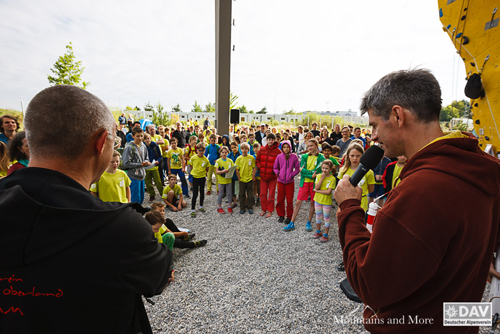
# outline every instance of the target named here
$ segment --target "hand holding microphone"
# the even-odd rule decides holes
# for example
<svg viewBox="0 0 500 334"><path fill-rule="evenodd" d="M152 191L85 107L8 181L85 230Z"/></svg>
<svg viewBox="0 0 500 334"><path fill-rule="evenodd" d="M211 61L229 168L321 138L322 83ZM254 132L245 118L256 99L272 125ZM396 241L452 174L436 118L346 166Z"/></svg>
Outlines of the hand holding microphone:
<svg viewBox="0 0 500 334"><path fill-rule="evenodd" d="M339 181L334 194L334 197L339 206L345 200L354 198L355 199L361 200L362 196L362 190L357 186L369 170L375 168L381 160L384 154L383 149L378 146L372 146L361 156L359 165L351 177L344 175L342 180Z"/></svg>

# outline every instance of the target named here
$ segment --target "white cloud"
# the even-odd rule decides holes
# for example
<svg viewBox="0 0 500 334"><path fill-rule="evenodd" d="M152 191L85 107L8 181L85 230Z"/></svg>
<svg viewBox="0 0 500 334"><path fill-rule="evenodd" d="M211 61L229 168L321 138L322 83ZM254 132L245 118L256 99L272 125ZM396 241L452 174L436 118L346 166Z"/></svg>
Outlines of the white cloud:
<svg viewBox="0 0 500 334"><path fill-rule="evenodd" d="M319 109L342 110L357 109L362 94L382 76L391 71L417 66L430 68L441 83L445 103L462 98L465 73L460 59L455 60L457 70L453 71L455 50L447 35L441 30L437 2L390 0L382 2L368 1L319 1L238 0L233 3L233 16L236 21L232 36L237 49L232 54L231 89L249 109L260 110L264 105L271 111ZM196 99L202 105L215 100L215 1L200 0L135 2L131 1L41 1L11 0L0 2L2 17L0 24L1 47L0 52L0 107L8 106L17 107L20 100L27 101L39 91L48 85L47 74L57 58L65 52L65 45L71 41L77 58L85 68L83 79L92 83L88 89L112 106L137 105L141 107L147 102L155 103L160 101L167 107L179 103L184 110L189 110ZM455 76L459 81L451 82Z"/></svg>

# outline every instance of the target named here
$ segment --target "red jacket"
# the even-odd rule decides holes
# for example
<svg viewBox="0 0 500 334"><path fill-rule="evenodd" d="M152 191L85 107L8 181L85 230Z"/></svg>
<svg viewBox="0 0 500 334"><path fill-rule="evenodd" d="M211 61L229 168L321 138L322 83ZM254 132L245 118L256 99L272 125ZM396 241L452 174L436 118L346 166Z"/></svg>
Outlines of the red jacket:
<svg viewBox="0 0 500 334"><path fill-rule="evenodd" d="M391 191L383 208L379 210L375 218L372 235L365 227L365 213L357 199L350 199L340 203L339 226L339 237L342 248L346 273L353 289L365 303L364 317L367 321L371 317L385 319L385 323L368 322L365 327L369 332L386 333L478 333L478 327L443 327L443 302L481 302L493 253L499 245L500 204L500 164L499 160L482 152L476 139L455 138L439 140L422 149L410 159L400 175L401 183ZM427 325L408 321L410 316L433 319L433 324ZM387 324L387 319L405 318L405 324Z"/></svg>
<svg viewBox="0 0 500 334"><path fill-rule="evenodd" d="M261 179L265 181L271 181L277 179L277 175L274 173L273 169L274 163L278 155L282 153L278 148L279 144L277 142L271 147L267 145L261 148L257 156L256 163L257 167L259 170Z"/></svg>

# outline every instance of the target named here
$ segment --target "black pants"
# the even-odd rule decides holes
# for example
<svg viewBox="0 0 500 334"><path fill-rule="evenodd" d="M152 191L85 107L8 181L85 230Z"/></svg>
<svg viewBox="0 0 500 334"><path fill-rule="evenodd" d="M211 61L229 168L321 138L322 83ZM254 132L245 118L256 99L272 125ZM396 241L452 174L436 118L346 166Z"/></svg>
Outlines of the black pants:
<svg viewBox="0 0 500 334"><path fill-rule="evenodd" d="M245 209L245 205L247 209L253 209L254 200L253 187L253 182L251 179L250 181L246 183L241 181L239 183L240 208L241 210Z"/></svg>
<svg viewBox="0 0 500 334"><path fill-rule="evenodd" d="M195 210L195 206L198 195L198 191L200 194L200 206L203 206L204 198L204 191L205 187L206 179L205 177L201 178L197 178L193 177L193 187L192 206L192 210Z"/></svg>
<svg viewBox="0 0 500 334"><path fill-rule="evenodd" d="M176 248L194 248L195 246L194 242L190 241L185 241L179 238L175 238L173 247Z"/></svg>

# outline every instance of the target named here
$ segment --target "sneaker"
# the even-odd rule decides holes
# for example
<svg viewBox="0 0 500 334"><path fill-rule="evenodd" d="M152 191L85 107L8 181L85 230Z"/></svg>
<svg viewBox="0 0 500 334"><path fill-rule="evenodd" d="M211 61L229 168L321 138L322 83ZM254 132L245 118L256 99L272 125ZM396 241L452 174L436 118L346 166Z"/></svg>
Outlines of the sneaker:
<svg viewBox="0 0 500 334"><path fill-rule="evenodd" d="M203 213L207 212L206 211L203 207L198 209L200 210L199 211Z"/></svg>
<svg viewBox="0 0 500 334"><path fill-rule="evenodd" d="M283 231L287 232L290 231L294 230L295 228L295 226L293 222L290 222L287 226L283 227Z"/></svg>
<svg viewBox="0 0 500 334"><path fill-rule="evenodd" d="M283 223L285 218L282 216L280 216L278 220L279 223Z"/></svg>
<svg viewBox="0 0 500 334"><path fill-rule="evenodd" d="M318 239L322 237L322 233L320 231L319 233L317 232L313 235L313 239Z"/></svg>
<svg viewBox="0 0 500 334"><path fill-rule="evenodd" d="M194 243L196 248L197 247L201 247L206 245L207 244L207 240L202 240L200 241L195 241Z"/></svg>
<svg viewBox="0 0 500 334"><path fill-rule="evenodd" d="M326 243L329 239L328 237L322 236L319 241L322 243Z"/></svg>
<svg viewBox="0 0 500 334"><path fill-rule="evenodd" d="M211 191L207 191L206 195L211 195Z"/></svg>
<svg viewBox="0 0 500 334"><path fill-rule="evenodd" d="M194 238L195 237L195 233L188 233L188 236L184 237L183 241L184 239L184 241L188 241ZM196 216L191 216L194 217Z"/></svg>
<svg viewBox="0 0 500 334"><path fill-rule="evenodd" d="M239 213L242 214L246 213L245 212L245 209L241 209Z"/></svg>
<svg viewBox="0 0 500 334"><path fill-rule="evenodd" d="M237 203L233 202L232 207L233 208L237 207L238 206Z"/></svg>
<svg viewBox="0 0 500 334"><path fill-rule="evenodd" d="M196 217L196 214L193 210L191 213L191 217L193 218Z"/></svg>
<svg viewBox="0 0 500 334"><path fill-rule="evenodd" d="M227 212L232 214L233 212L232 207L229 207L227 210Z"/></svg>
<svg viewBox="0 0 500 334"><path fill-rule="evenodd" d="M155 196L150 196L149 201L154 201L155 200Z"/></svg>
<svg viewBox="0 0 500 334"><path fill-rule="evenodd" d="M312 231L312 227L310 222L308 222L307 221L306 226L305 230L308 232L311 232Z"/></svg>
<svg viewBox="0 0 500 334"><path fill-rule="evenodd" d="M290 218L286 218L284 222L285 224L289 224L291 221L291 219Z"/></svg>
<svg viewBox="0 0 500 334"><path fill-rule="evenodd" d="M226 213L223 208L218 208L217 211L218 213L225 214Z"/></svg>
<svg viewBox="0 0 500 334"><path fill-rule="evenodd" d="M248 209L248 213L251 214L253 214L253 209Z"/></svg>
<svg viewBox="0 0 500 334"><path fill-rule="evenodd" d="M336 267L337 271L345 271L344 264L342 261L341 263L339 263Z"/></svg>
<svg viewBox="0 0 500 334"><path fill-rule="evenodd" d="M191 196L187 194L183 196L187 198L187 199L191 199Z"/></svg>

